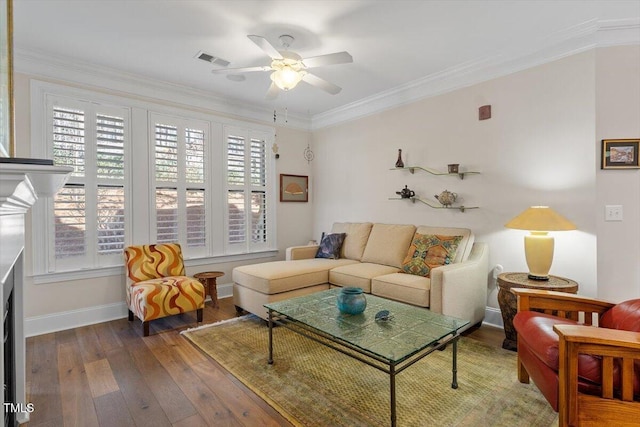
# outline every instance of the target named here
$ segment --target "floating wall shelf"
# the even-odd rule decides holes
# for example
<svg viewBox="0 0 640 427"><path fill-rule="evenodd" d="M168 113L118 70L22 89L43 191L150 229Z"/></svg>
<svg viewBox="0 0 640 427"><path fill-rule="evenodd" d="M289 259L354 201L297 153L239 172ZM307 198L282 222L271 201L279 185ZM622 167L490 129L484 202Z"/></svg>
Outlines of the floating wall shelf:
<svg viewBox="0 0 640 427"><path fill-rule="evenodd" d="M463 172L453 173L444 172L432 169L419 166L407 166L403 168L392 168L389 170L409 170L410 174L414 174L416 170L421 170L433 175L437 175L440 176L444 175L457 176L463 180L465 175L480 174L480 172L474 171L467 171Z"/></svg>
<svg viewBox="0 0 640 427"><path fill-rule="evenodd" d="M480 207L474 206L470 207L466 206L448 206L438 205L426 199L418 197L405 198L401 198L395 197L397 198L389 198L389 200L411 200L415 204L416 200L434 209L456 209L463 213L469 209L477 209Z"/></svg>

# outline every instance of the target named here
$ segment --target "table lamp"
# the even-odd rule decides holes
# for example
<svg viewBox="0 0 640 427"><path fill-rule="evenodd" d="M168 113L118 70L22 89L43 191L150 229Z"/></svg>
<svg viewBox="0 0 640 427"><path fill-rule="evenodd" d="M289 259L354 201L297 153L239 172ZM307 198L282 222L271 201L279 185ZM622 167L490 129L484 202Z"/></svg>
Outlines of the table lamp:
<svg viewBox="0 0 640 427"><path fill-rule="evenodd" d="M549 280L549 271L552 263L554 248L554 238L548 235L548 231L560 231L575 230L576 226L571 222L547 206L532 206L508 222L505 227L514 229L527 230L531 233L525 236L525 254L529 271L528 278L535 280Z"/></svg>

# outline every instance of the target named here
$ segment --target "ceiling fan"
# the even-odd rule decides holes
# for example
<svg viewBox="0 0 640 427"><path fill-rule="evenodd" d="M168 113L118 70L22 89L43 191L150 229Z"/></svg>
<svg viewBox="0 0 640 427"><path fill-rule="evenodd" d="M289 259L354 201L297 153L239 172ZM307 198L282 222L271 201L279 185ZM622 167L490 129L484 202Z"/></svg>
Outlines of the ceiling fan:
<svg viewBox="0 0 640 427"><path fill-rule="evenodd" d="M346 51L306 58L302 57L296 53L288 50L289 46L293 43L294 39L291 35L282 35L278 38L284 50L280 51L263 37L255 35L248 35L248 38L264 51L273 60L269 65L250 67L213 69L212 73L237 73L262 71L271 72L272 83L266 94L267 100L277 97L279 90L287 91L292 89L301 81L324 90L333 95L337 94L343 89L305 70L322 66L354 62L352 56Z"/></svg>

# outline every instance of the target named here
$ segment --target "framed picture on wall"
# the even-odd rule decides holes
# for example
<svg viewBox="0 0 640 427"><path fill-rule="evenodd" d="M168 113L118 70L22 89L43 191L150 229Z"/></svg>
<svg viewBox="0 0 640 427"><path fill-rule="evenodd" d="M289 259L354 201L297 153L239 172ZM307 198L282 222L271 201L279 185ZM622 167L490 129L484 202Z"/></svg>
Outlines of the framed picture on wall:
<svg viewBox="0 0 640 427"><path fill-rule="evenodd" d="M280 202L308 202L308 176L280 174Z"/></svg>
<svg viewBox="0 0 640 427"><path fill-rule="evenodd" d="M601 169L621 169L640 168L640 138L638 139L608 139L602 140L602 160Z"/></svg>

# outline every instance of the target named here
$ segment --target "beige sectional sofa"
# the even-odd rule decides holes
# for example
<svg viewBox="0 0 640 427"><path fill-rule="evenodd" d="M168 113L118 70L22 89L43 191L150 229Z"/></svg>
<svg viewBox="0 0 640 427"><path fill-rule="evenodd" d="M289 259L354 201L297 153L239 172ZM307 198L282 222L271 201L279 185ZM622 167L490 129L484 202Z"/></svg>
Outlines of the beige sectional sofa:
<svg viewBox="0 0 640 427"><path fill-rule="evenodd" d="M232 275L234 283L233 296L236 306L266 319L267 313L263 304L328 289L333 286L356 286L371 294L427 308L436 312L469 320L471 326L482 321L486 308L488 273L488 248L485 243L475 242L473 234L469 229L374 223L335 223L330 233L346 233L339 259L315 258L318 246L300 246L287 249L286 260L249 265L235 268ZM431 270L430 278L402 272L402 264L416 233L450 236L462 236L455 257L451 263Z"/></svg>

